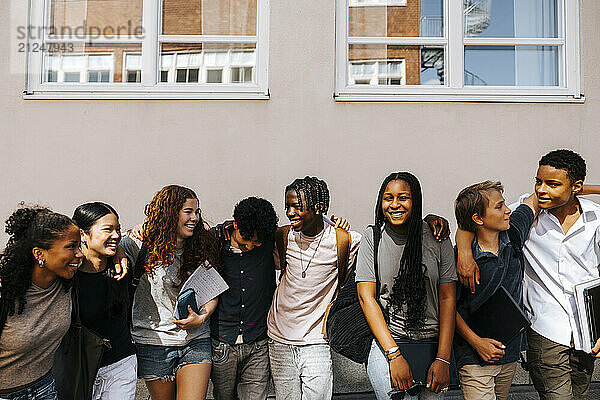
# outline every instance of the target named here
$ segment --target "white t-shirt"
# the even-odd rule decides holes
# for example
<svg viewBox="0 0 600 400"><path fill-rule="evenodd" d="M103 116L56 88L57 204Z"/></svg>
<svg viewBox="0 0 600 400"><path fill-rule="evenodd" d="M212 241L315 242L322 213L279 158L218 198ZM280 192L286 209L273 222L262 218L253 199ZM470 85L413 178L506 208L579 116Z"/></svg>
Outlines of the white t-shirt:
<svg viewBox="0 0 600 400"><path fill-rule="evenodd" d="M286 256L287 266L280 283L275 292L267 321L269 337L281 343L297 345L316 344L327 343L322 333L323 317L328 305L332 301L337 285L337 249L335 228L327 224L323 231L312 237L294 231L290 228ZM350 265L356 257L361 237L359 233L350 230L351 239L349 259ZM275 250L275 266L279 268L279 253ZM305 270L305 278L301 277Z"/></svg>

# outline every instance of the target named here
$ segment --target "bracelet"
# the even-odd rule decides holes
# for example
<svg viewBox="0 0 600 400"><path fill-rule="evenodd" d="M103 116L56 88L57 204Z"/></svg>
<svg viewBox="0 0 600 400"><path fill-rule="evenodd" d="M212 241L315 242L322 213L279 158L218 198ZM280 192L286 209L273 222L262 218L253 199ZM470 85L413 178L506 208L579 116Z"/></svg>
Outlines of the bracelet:
<svg viewBox="0 0 600 400"><path fill-rule="evenodd" d="M442 362L448 365L450 365L450 362L446 360L439 357L437 357L434 359Z"/></svg>
<svg viewBox="0 0 600 400"><path fill-rule="evenodd" d="M390 349L384 351L385 355L388 356L389 356L394 353L398 351L399 349L399 347L397 346L396 346L389 348Z"/></svg>
<svg viewBox="0 0 600 400"><path fill-rule="evenodd" d="M388 358L388 362L393 360L399 357L402 357L402 354L400 352L396 352L398 353L396 354L390 358Z"/></svg>

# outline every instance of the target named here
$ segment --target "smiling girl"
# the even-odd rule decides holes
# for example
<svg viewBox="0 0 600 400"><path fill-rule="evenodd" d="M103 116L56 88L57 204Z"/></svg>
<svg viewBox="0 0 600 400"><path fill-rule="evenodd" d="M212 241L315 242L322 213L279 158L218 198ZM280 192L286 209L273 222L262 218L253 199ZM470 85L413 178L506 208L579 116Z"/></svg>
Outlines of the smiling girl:
<svg viewBox="0 0 600 400"><path fill-rule="evenodd" d="M138 376L144 379L153 400L205 398L211 367L211 354L210 331L208 321L210 314L216 309L217 297L204 304L198 315L188 307L189 315L179 321L173 318L176 302L181 286L197 268L211 268L219 265L219 244L207 229L200 213L198 198L191 189L175 185L170 185L160 189L145 209L146 219L143 225L143 252L141 243L129 236L123 238L121 245L135 266L141 253L144 272L135 293L132 316L132 335L137 348Z"/></svg>
<svg viewBox="0 0 600 400"><path fill-rule="evenodd" d="M83 325L110 341L110 348L106 348L100 361L100 366L93 388L93 399L126 400L135 398L137 365L135 355L135 347L132 342L128 322L128 309L129 303L127 285L128 279L119 281L112 278L115 274L113 258L116 254L121 235L118 213L110 205L99 202L82 204L75 210L73 218L81 230L81 245L84 256L83 262L76 277L76 283L79 294L80 317Z"/></svg>
<svg viewBox="0 0 600 400"><path fill-rule="evenodd" d="M79 229L69 217L38 207L24 207L15 211L6 221L6 228L9 238L6 248L0 256L1 303L0 324L0 399L21 399L52 400L57 399L54 380L51 371L55 352L70 326L71 308L70 282L82 261Z"/></svg>
<svg viewBox="0 0 600 400"><path fill-rule="evenodd" d="M420 184L415 176L407 172L390 174L381 185L375 209L375 226L366 228L359 250L356 271L357 288L361 305L369 325L375 337L368 359L367 372L378 400L391 398L396 391L407 391L405 399L440 399L449 386L449 364L454 327L456 270L452 245L448 239L438 242L422 220L422 197ZM411 361L404 357L398 346L404 343L437 347L437 354L430 362L426 382L414 382ZM378 275L375 271L374 245L378 246L377 259ZM376 281L380 281L379 294Z"/></svg>

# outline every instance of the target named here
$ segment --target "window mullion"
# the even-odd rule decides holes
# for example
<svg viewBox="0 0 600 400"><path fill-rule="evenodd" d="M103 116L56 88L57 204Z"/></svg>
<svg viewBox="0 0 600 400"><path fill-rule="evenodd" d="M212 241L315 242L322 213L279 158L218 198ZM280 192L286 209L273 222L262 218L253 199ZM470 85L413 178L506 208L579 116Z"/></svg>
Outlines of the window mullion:
<svg viewBox="0 0 600 400"><path fill-rule="evenodd" d="M449 87L454 88L462 88L464 84L464 56L463 33L463 2L454 0L446 0L446 9L448 32L448 65L446 72L448 77Z"/></svg>
<svg viewBox="0 0 600 400"><path fill-rule="evenodd" d="M159 17L160 13L161 1L157 0L143 0L143 21L142 25L144 30L144 38L142 42L142 67L141 80L142 86L149 87L157 86L158 54L160 45L158 39L159 35L160 21Z"/></svg>
<svg viewBox="0 0 600 400"><path fill-rule="evenodd" d="M565 45L562 52L564 58L563 63L565 70L563 77L563 83L572 93L577 98L581 98L581 76L580 72L581 68L579 32L579 12L580 12L578 0L567 0L562 5L564 15L563 20L565 25L562 30L565 40ZM571 1L574 4L565 4Z"/></svg>

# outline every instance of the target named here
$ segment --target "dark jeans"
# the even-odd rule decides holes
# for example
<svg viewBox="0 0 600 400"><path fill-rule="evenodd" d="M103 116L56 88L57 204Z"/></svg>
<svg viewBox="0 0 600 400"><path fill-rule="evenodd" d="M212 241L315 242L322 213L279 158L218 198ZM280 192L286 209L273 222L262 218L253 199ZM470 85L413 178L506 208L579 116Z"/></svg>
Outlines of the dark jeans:
<svg viewBox="0 0 600 400"><path fill-rule="evenodd" d="M541 400L583 399L587 398L594 365L594 359L591 355L573 348L559 344L548 339L529 328L527 332L528 345L527 358L527 363L534 386L538 392Z"/></svg>
<svg viewBox="0 0 600 400"><path fill-rule="evenodd" d="M213 383L213 394L216 400L229 400L233 399L246 400L262 400L267 398L270 378L270 371L267 338L253 343L246 344L230 345L212 338L212 362L211 379Z"/></svg>
<svg viewBox="0 0 600 400"><path fill-rule="evenodd" d="M54 378L51 372L50 372L36 382L25 388L11 393L4 394L0 394L0 400L56 400L57 396Z"/></svg>

